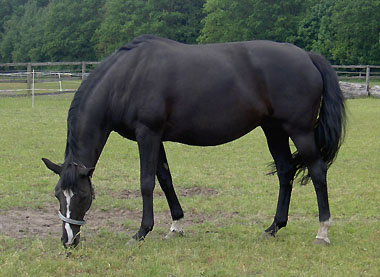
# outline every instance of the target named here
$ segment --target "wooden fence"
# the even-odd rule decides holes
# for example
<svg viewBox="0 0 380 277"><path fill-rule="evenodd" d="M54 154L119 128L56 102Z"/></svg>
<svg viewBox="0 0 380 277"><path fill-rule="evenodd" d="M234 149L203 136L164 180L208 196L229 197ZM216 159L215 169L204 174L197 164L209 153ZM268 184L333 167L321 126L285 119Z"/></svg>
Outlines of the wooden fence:
<svg viewBox="0 0 380 277"><path fill-rule="evenodd" d="M99 64L100 62L34 62L30 63L0 63L0 73L12 71L10 68L14 68L14 70L22 71L23 73L22 77L18 78L0 78L0 83L10 83L14 82L21 83L26 83L26 88L27 94L30 94L33 81L33 68L43 68L47 67L54 68L75 67L73 66L80 67L81 71L77 72L74 78L72 74L70 78L83 79L88 75L90 70L87 70L87 66L90 65L93 67ZM380 79L380 66L374 65L333 65L340 79L360 79L365 80L367 91L369 90L370 80L375 79ZM56 79L48 78L50 79L45 81L61 81L65 74L60 75L57 73ZM45 82L41 79L36 82Z"/></svg>
<svg viewBox="0 0 380 277"><path fill-rule="evenodd" d="M101 62L34 62L30 63L0 63L0 67L7 68L17 68L21 70L22 67L26 69L25 75L26 79L19 78L15 79L10 79L0 80L0 82L9 82L26 83L26 88L27 94L31 94L30 93L32 87L33 79L32 81L33 75L33 68L37 67L41 68L42 67L52 67L61 68L67 66L81 66L80 79L84 79L88 74L86 70L87 65L97 65ZM64 78L57 74L58 78L54 81L59 81L60 81ZM44 82L44 80L38 80L38 82ZM55 80L50 79L45 81L53 81Z"/></svg>
<svg viewBox="0 0 380 277"><path fill-rule="evenodd" d="M367 93L369 90L370 80L373 79L380 79L380 66L374 65L333 65L333 66L337 73L339 78L347 80L352 79L360 79L364 80L365 78Z"/></svg>

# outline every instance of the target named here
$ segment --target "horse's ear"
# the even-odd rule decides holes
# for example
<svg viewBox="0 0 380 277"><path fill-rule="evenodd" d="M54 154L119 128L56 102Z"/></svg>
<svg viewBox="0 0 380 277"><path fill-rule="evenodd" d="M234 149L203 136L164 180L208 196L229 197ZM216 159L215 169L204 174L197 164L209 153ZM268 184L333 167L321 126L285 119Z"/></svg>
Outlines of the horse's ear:
<svg viewBox="0 0 380 277"><path fill-rule="evenodd" d="M60 165L58 165L45 158L42 158L42 160L45 164L47 168L53 171L54 173L59 174L60 174L62 170L62 166Z"/></svg>
<svg viewBox="0 0 380 277"><path fill-rule="evenodd" d="M79 173L82 176L88 177L92 177L92 175L95 169L94 167L90 168L84 168L80 167L79 169L78 167Z"/></svg>

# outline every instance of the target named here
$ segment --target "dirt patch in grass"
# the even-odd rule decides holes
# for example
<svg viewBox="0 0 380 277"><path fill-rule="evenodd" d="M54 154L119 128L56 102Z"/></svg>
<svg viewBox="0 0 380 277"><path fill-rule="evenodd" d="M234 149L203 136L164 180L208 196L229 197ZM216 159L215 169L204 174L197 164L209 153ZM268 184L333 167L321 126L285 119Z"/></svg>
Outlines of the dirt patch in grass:
<svg viewBox="0 0 380 277"><path fill-rule="evenodd" d="M16 238L33 237L60 236L62 231L62 223L58 216L58 204L48 203L38 209L34 208L18 208L0 211L0 235ZM91 208L86 216L87 224L82 229L87 235L91 235L102 229L112 230L114 232L124 232L128 234L137 230L141 220L141 210L114 209L104 210L97 208ZM217 221L223 219L239 216L237 213L228 213L222 212L212 215L204 214L194 209L185 211L185 228L195 224L201 224L205 221ZM201 187L193 187L189 188L178 188L178 196L187 197L199 196L208 197L216 196L219 193L214 189ZM170 229L171 220L170 211L165 212L155 212L155 226ZM124 190L120 192L109 192L110 196L117 199L124 199L141 197L140 191L132 191ZM156 197L165 197L162 191L156 189L155 194Z"/></svg>
<svg viewBox="0 0 380 277"><path fill-rule="evenodd" d="M218 195L218 191L212 188L204 187L192 187L190 188L185 188L180 190L179 193L181 196L186 197L196 196L197 195L209 197Z"/></svg>
<svg viewBox="0 0 380 277"><path fill-rule="evenodd" d="M0 211L0 235L3 235L14 238L35 237L60 236L62 231L62 223L58 216L58 202L57 205L53 204L47 204L43 207L39 209L27 208L19 208ZM85 218L87 222L82 229L87 235L91 235L102 229L112 230L114 232L124 232L128 234L137 230L141 219L141 210L112 209L105 211L99 209L91 208ZM211 218L209 215L197 212L196 210L185 211L185 228L194 224L200 224ZM161 227L170 228L171 220L170 211L165 212L155 212L155 227ZM128 224L134 224L133 230L128 229ZM220 215L216 215L218 218Z"/></svg>
<svg viewBox="0 0 380 277"><path fill-rule="evenodd" d="M6 236L15 238L32 237L60 236L62 231L62 223L58 217L57 212L57 206L49 204L42 209L20 208L4 211L0 211L0 234ZM132 211L124 209L113 209L105 211L98 209L91 209L86 216L87 223L85 226L85 232L89 235L96 233L99 229L108 229L117 232L133 232L124 225L128 220L135 222L136 230L141 219L141 211ZM200 224L211 217L191 210L186 212L185 217L185 227L194 224ZM164 213L155 213L155 226L166 226L169 230L171 221L170 212Z"/></svg>
<svg viewBox="0 0 380 277"><path fill-rule="evenodd" d="M4 211L0 211L0 234L16 238L29 237L38 236L36 237L56 236L60 236L62 231L62 223L58 216L58 210L56 205L48 204L43 209L20 208ZM119 209L115 209L104 211L97 209L90 209L86 216L87 223L84 228L86 233L89 234L95 233L100 229L104 228L116 231L127 231L123 224L126 220L130 220L138 222L141 220L141 212ZM168 218L166 223L170 224L170 218ZM157 215L161 218L164 215Z"/></svg>
<svg viewBox="0 0 380 277"><path fill-rule="evenodd" d="M36 235L38 236L55 235L59 234L60 230L60 222L57 213L57 209L51 205L48 205L43 208L38 210L30 208L20 208L3 211L0 211L0 234L16 238L26 237Z"/></svg>
<svg viewBox="0 0 380 277"><path fill-rule="evenodd" d="M202 196L209 197L218 195L218 191L212 188L202 187L191 187L189 188L176 188L177 193L178 195L183 197ZM121 191L111 191L103 192L106 193L116 199L128 199L141 197L141 192L138 190L131 191L129 190L123 190ZM163 191L159 189L155 189L154 193L154 197L163 197L164 195Z"/></svg>

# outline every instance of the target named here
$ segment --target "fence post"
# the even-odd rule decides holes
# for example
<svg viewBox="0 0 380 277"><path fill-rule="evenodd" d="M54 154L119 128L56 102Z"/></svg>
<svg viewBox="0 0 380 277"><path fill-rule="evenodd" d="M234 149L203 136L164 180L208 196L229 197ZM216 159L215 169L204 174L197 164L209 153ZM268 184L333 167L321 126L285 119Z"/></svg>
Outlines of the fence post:
<svg viewBox="0 0 380 277"><path fill-rule="evenodd" d="M85 62L82 62L82 82L85 78L85 74L86 66Z"/></svg>
<svg viewBox="0 0 380 277"><path fill-rule="evenodd" d="M368 64L366 67L366 90L368 94L369 97L370 95L369 85L370 79L370 67Z"/></svg>
<svg viewBox="0 0 380 277"><path fill-rule="evenodd" d="M27 66L27 88L26 86L27 91L27 95L30 96L31 92L30 92L32 84L32 76L31 63L28 63Z"/></svg>
<svg viewBox="0 0 380 277"><path fill-rule="evenodd" d="M62 74L58 73L59 87L59 91L62 92L62 82L61 75Z"/></svg>
<svg viewBox="0 0 380 277"><path fill-rule="evenodd" d="M32 77L32 108L34 108L34 103L35 87L35 73L33 68Z"/></svg>

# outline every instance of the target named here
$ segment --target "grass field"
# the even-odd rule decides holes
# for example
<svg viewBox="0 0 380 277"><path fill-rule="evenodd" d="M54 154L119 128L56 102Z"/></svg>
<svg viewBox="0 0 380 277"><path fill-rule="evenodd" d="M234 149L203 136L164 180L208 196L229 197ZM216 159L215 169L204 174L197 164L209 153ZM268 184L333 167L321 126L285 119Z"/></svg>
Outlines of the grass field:
<svg viewBox="0 0 380 277"><path fill-rule="evenodd" d="M380 139L380 126L377 119L380 111L380 100L368 98L347 101L348 115L348 127L346 140L336 161L329 170L328 179L331 210L334 223L329 233L332 244L328 247L312 245L318 227L318 217L315 193L312 185L302 186L294 185L288 226L280 231L275 239L262 239L261 234L270 224L276 208L278 186L276 176L267 176L267 165L271 160L262 131L258 129L237 141L222 146L205 148L166 143L167 154L176 189L185 212L185 237L167 241L162 239L171 226L168 207L160 188L156 186L154 205L157 224L144 243L131 246L125 245L139 227L142 202L138 192L139 184L138 152L136 144L112 133L104 150L94 175L96 197L88 217L88 223L83 229L81 244L75 249L65 250L60 243L60 222L56 213L58 206L53 190L58 178L43 166L40 158L44 157L62 163L66 138L66 118L72 95L38 97L32 110L30 98L0 98L0 220L0 276L66 276L70 275L95 276L256 276L380 276ZM8 223L13 229L9 232Z"/></svg>

